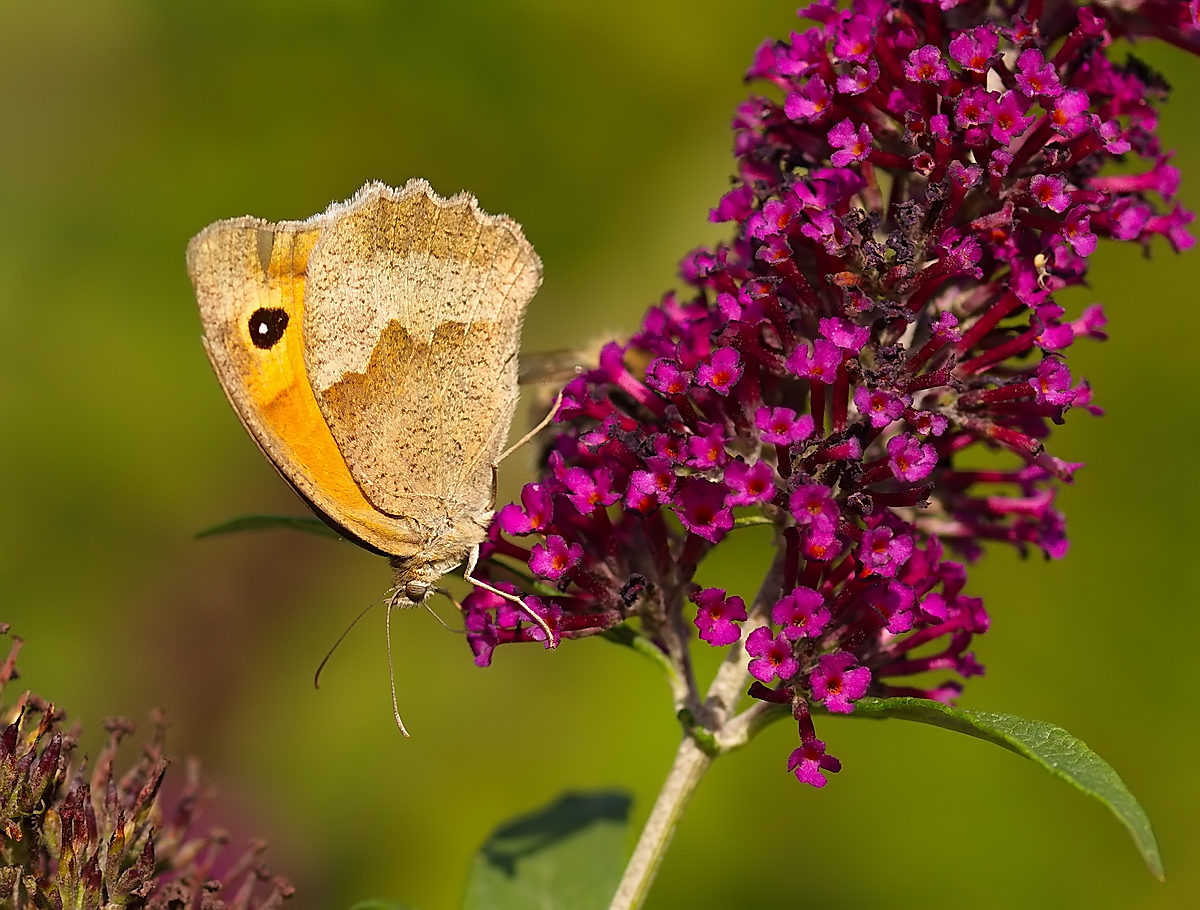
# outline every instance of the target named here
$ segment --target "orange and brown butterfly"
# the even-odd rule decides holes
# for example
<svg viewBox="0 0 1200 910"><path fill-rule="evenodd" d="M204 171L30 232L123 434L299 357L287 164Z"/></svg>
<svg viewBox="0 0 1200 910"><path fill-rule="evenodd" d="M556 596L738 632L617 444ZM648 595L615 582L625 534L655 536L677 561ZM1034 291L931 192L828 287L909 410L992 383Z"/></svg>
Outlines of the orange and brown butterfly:
<svg viewBox="0 0 1200 910"><path fill-rule="evenodd" d="M394 574L393 603L421 604L444 574L465 561L468 581L495 590L471 575L494 507L495 474L518 401L518 348L523 314L541 282L541 262L517 223L505 216L485 214L468 193L441 199L424 180L414 179L398 190L371 182L351 199L305 221L272 223L249 216L214 223L190 241L187 260L200 307L206 350L223 389L246 429L278 470L323 519L345 537L389 558ZM547 632L544 619L526 610Z"/></svg>

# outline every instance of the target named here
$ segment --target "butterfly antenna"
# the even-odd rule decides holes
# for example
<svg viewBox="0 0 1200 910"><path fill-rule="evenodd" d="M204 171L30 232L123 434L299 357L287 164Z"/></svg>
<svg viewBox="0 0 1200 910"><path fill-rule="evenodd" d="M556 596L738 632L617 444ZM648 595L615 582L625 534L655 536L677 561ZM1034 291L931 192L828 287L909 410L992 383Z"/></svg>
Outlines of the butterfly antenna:
<svg viewBox="0 0 1200 910"><path fill-rule="evenodd" d="M376 598L356 616L338 638L321 661L314 675L314 688L319 688L319 681L324 668L336 649L337 649L352 629L381 598Z"/></svg>
<svg viewBox="0 0 1200 910"><path fill-rule="evenodd" d="M393 605L388 603L385 610L385 624L389 671L389 678L394 719L400 732L406 737L410 736L404 725L398 709L393 664L390 628L390 617Z"/></svg>

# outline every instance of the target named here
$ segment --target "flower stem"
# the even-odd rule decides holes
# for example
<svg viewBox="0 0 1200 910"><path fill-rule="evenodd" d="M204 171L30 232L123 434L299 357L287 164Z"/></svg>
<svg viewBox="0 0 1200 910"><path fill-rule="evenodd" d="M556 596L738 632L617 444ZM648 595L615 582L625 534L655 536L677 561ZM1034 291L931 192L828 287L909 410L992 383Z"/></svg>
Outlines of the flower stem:
<svg viewBox="0 0 1200 910"><path fill-rule="evenodd" d="M729 718L749 678L743 641L738 641L731 646L708 691L701 710L700 728L685 732L674 762L641 833L609 910L637 910L642 906L685 808L716 753L703 749L695 737L699 732L718 737L729 722L739 730L730 748L740 748L761 725ZM761 586L742 630L747 633L763 623L770 605L778 599L783 576L784 550L779 546L772 566ZM699 701L689 662L687 676L692 704Z"/></svg>
<svg viewBox="0 0 1200 910"><path fill-rule="evenodd" d="M691 735L685 735L677 752L674 763L646 822L609 910L636 910L642 906L683 812L706 770L713 759L701 749Z"/></svg>

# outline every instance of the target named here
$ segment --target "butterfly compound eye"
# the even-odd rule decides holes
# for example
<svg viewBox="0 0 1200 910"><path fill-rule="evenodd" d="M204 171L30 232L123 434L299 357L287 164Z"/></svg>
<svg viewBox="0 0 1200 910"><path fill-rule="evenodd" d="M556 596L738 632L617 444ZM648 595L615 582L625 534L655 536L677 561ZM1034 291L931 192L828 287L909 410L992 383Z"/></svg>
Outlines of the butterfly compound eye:
<svg viewBox="0 0 1200 910"><path fill-rule="evenodd" d="M414 603L419 603L424 600L430 590L430 586L427 582L421 581L410 581L405 585L404 592L406 597Z"/></svg>
<svg viewBox="0 0 1200 910"><path fill-rule="evenodd" d="M281 339L287 327L289 320L289 314L282 308L258 308L249 318L248 326L250 338L255 347L265 350L274 347Z"/></svg>

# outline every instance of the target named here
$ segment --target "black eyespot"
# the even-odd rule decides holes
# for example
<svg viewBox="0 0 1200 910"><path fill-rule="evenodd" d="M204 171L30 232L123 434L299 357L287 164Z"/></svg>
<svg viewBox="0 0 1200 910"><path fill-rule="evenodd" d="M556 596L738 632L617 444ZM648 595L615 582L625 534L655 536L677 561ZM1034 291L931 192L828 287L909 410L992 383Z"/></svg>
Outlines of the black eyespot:
<svg viewBox="0 0 1200 910"><path fill-rule="evenodd" d="M289 315L283 308L259 308L250 317L248 325L250 337L254 345L260 349L270 349L280 341L289 322Z"/></svg>

